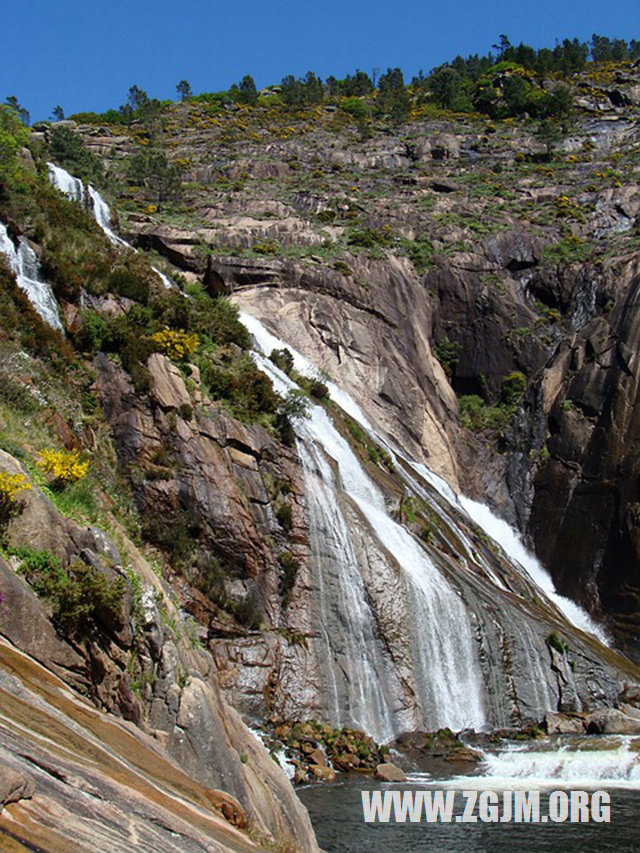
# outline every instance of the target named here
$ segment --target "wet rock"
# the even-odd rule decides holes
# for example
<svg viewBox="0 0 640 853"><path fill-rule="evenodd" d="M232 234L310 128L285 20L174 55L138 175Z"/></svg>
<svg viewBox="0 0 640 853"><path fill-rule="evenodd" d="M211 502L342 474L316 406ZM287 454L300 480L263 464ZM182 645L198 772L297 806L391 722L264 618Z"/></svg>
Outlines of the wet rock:
<svg viewBox="0 0 640 853"><path fill-rule="evenodd" d="M315 765L312 769L313 776L320 781L327 782L334 782L337 776L336 771L330 767L319 765Z"/></svg>
<svg viewBox="0 0 640 853"><path fill-rule="evenodd" d="M583 716L563 714L549 712L544 719L544 724L548 734L584 734L586 730L586 724Z"/></svg>
<svg viewBox="0 0 640 853"><path fill-rule="evenodd" d="M377 766L375 772L375 777L381 781L388 782L403 782L407 781L407 777L403 771L395 765L391 763L384 763Z"/></svg>
<svg viewBox="0 0 640 853"><path fill-rule="evenodd" d="M311 751L308 755L308 760L312 763L319 766L326 766L326 759L321 749L317 748Z"/></svg>

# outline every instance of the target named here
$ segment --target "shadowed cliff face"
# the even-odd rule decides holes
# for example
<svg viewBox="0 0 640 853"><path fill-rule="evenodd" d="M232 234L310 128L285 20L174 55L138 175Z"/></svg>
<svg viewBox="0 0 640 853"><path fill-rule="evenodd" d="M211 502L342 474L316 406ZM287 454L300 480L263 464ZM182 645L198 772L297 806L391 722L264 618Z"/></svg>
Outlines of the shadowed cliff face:
<svg viewBox="0 0 640 853"><path fill-rule="evenodd" d="M562 387L550 410L548 447L552 458L536 475L529 529L541 556L552 567L560 589L613 615L615 632L626 652L638 657L638 570L639 560L638 445L640 425L638 405L638 351L640 328L637 261L633 261L621 270L617 284L620 294L615 308L607 318L597 318L582 329L576 345L561 359ZM571 402L562 406L561 397Z"/></svg>

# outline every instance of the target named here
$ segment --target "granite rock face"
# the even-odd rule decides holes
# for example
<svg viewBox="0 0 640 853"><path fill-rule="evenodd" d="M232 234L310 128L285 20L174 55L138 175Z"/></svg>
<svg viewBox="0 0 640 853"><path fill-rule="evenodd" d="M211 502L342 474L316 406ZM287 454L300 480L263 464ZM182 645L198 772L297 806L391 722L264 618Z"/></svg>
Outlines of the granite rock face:
<svg viewBox="0 0 640 853"><path fill-rule="evenodd" d="M78 834L78 849L89 849L90 825L101 836L110 850L131 850L131 844L150 844L157 850L174 850L172 832L185 836L185 849L255 850L245 831L249 825L255 839L287 841L306 851L317 849L309 820L282 771L222 697L212 656L195 642L195 622L177 609L173 596L123 531L119 548L102 530L80 527L62 516L36 487L25 494L23 511L8 528L8 544L52 552L66 566L78 559L127 582L119 621L96 621L88 635L73 637L53 629L49 604L36 595L17 571L21 557L0 560L0 588L4 610L0 626L3 706L7 709L0 736L7 802L34 794L32 783L20 776L26 767L36 766L34 805L18 805L25 810L24 839L47 841L46 849L65 850L55 828L63 818ZM0 470L24 474L18 461L0 450ZM111 815L120 810L129 815L109 842ZM103 791L91 806L84 806L77 792ZM57 730L56 747L44 745L37 733ZM137 593L130 584L132 575L137 576Z"/></svg>

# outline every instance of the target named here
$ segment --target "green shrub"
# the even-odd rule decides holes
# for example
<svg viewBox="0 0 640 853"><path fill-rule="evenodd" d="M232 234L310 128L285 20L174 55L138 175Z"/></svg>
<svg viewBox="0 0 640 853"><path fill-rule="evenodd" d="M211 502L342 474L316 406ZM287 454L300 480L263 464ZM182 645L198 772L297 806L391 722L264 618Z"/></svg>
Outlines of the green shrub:
<svg viewBox="0 0 640 853"><path fill-rule="evenodd" d="M459 362L460 345L458 342L452 341L445 335L442 339L435 344L434 349L435 354L442 366L448 378L451 379L455 365Z"/></svg>
<svg viewBox="0 0 640 853"><path fill-rule="evenodd" d="M501 386L501 398L507 406L513 407L517 407L523 399L527 386L527 381L525 375L519 371L513 371L503 378Z"/></svg>
<svg viewBox="0 0 640 853"><path fill-rule="evenodd" d="M48 601L52 609L52 618L55 625L63 634L71 636L85 636L97 619L108 625L121 620L124 594L126 589L126 582L121 576L110 580L95 568L77 559L66 570L59 559L49 552L25 548L12 549L11 553L21 559L19 570L26 578L36 593Z"/></svg>
<svg viewBox="0 0 640 853"><path fill-rule="evenodd" d="M149 275L141 275L135 271L125 266L123 266L108 274L105 279L105 290L141 303L146 304L149 298L150 286Z"/></svg>
<svg viewBox="0 0 640 853"><path fill-rule="evenodd" d="M364 226L352 228L348 236L347 242L350 246L354 246L362 248L373 249L382 246L386 246L390 244L391 240L391 235L387 232L381 229L376 229Z"/></svg>
<svg viewBox="0 0 640 853"><path fill-rule="evenodd" d="M300 565L298 561L290 552L286 551L278 554L277 558L280 568L280 574L279 589L282 600L283 607L287 608L291 602L292 592Z"/></svg>
<svg viewBox="0 0 640 853"><path fill-rule="evenodd" d="M22 492L27 491L31 489L31 485L22 474L11 474L4 472L0 472L0 542L3 541L7 527L10 521L21 513L24 508L24 504L20 496Z"/></svg>
<svg viewBox="0 0 640 853"><path fill-rule="evenodd" d="M101 160L84 146L81 137L67 126L52 127L49 134L49 152L52 160L66 169L72 174L87 182L99 184L104 180L104 170Z"/></svg>
<svg viewBox="0 0 640 853"><path fill-rule="evenodd" d="M279 523L285 531L289 532L293 526L292 506L288 503L281 503L277 509L275 515Z"/></svg>
<svg viewBox="0 0 640 853"><path fill-rule="evenodd" d="M545 640L548 646L561 654L564 654L569 651L569 647L567 643L557 631L552 631Z"/></svg>
<svg viewBox="0 0 640 853"><path fill-rule="evenodd" d="M310 402L304 391L297 389L290 389L285 398L281 400L278 406L278 414L285 416L291 420L308 418L310 409Z"/></svg>
<svg viewBox="0 0 640 853"><path fill-rule="evenodd" d="M281 370L288 375L291 373L294 365L294 360L292 354L286 347L282 349L273 349L269 357L269 359Z"/></svg>

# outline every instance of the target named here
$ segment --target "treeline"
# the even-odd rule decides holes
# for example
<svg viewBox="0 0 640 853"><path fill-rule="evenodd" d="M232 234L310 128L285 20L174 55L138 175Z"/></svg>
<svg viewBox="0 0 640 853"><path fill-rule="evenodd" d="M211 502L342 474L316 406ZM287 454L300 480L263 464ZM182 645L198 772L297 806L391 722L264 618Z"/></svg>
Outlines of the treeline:
<svg viewBox="0 0 640 853"><path fill-rule="evenodd" d="M427 77L420 73L412 82L413 89L427 92L439 106L456 111L477 111L499 118L527 113L539 117L561 117L567 114L571 106L569 89L559 85L549 93L536 86L538 79L548 77L565 78L585 70L589 63L596 64L609 62L636 61L640 58L640 40L611 39L594 34L589 42L566 39L552 48L536 49L523 43L513 45L506 35L501 35L499 44L493 46L496 52L483 55L457 56L454 60L434 68Z"/></svg>
<svg viewBox="0 0 640 853"><path fill-rule="evenodd" d="M537 49L524 43L513 45L506 35L501 35L491 51L481 55L460 56L433 69L426 75L421 71L407 84L400 68L388 69L383 73L358 70L342 79L330 76L324 80L311 71L302 77L288 75L278 84L260 92L250 74L224 92L194 94L188 81L182 80L175 86L180 100L222 107L234 103L251 105L276 102L293 107L336 103L362 121L375 115L386 116L397 121L405 119L413 105L420 106L429 101L439 107L459 112L477 111L496 118L527 114L540 118L556 118L566 116L572 107L569 89L561 84L563 79L585 70L590 65L640 60L640 40L611 38L594 34L589 41L565 39L554 47ZM140 119L146 125L153 124L171 102L149 98L145 91L134 85L129 91L127 101L120 107L101 114L79 113L73 116L76 120L129 124ZM541 87L541 81L550 77L556 86ZM62 117L61 107L55 107L54 118Z"/></svg>

